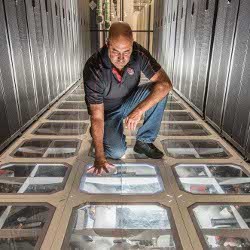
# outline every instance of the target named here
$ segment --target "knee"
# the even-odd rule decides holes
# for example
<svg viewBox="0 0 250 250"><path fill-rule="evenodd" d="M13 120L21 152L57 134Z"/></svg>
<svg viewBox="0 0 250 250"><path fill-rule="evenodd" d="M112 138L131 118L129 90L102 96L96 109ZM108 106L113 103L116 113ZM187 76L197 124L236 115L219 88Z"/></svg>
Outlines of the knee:
<svg viewBox="0 0 250 250"><path fill-rule="evenodd" d="M111 148L107 150L105 150L106 157L116 160L121 159L124 154L125 154L126 148L127 147L123 147L119 148L120 147L113 147L115 148Z"/></svg>

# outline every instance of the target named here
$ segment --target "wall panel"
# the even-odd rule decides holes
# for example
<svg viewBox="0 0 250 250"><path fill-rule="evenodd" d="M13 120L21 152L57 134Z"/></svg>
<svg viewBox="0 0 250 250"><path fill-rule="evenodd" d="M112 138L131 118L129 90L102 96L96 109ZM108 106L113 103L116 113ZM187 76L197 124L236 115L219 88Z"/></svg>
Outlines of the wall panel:
<svg viewBox="0 0 250 250"><path fill-rule="evenodd" d="M30 96L28 96L28 88L32 88L32 81L29 67L30 63L29 53L26 49L25 43L27 43L27 31L25 27L26 23L25 16L23 18L22 13L24 12L25 4L23 1L8 1L4 0L5 10L10 44L13 66L13 70L15 78L16 85L17 95L20 111L20 116L21 124L24 125L31 119L33 114L36 113L36 105L34 105L34 99ZM31 105L28 104L31 103Z"/></svg>
<svg viewBox="0 0 250 250"><path fill-rule="evenodd" d="M1 117L0 121L2 134L0 142L0 145L5 141L6 137L17 132L21 126L19 118L19 112L18 103L15 86L13 70L8 37L7 29L5 20L4 7L2 0L0 3L0 34L1 32L0 41L0 89L1 95L0 99L1 105ZM7 105L8 109L5 109Z"/></svg>
<svg viewBox="0 0 250 250"><path fill-rule="evenodd" d="M250 50L249 51L250 43L250 15L249 17L250 9L250 2L246 0L242 0L240 4L238 20L233 54L228 84L229 84L225 105L224 116L222 128L223 132L230 136L234 142L238 144L240 150L244 151L243 150L246 146L247 135L249 123L250 99Z"/></svg>
<svg viewBox="0 0 250 250"><path fill-rule="evenodd" d="M84 63L90 54L90 45L89 18L89 9L88 2L75 0L4 0L0 2L0 58L0 124L1 128L0 137L0 151L48 108L51 103L57 100L62 93L70 86L80 79L84 65Z"/></svg>
<svg viewBox="0 0 250 250"><path fill-rule="evenodd" d="M228 4L228 0L219 1L218 12L215 33L211 64L209 80L207 98L206 108L205 113L205 117L219 132L221 129L222 117L225 100L225 96L227 87L227 81L229 70L231 55L233 50L234 38L236 24L239 4L239 0L232 1Z"/></svg>

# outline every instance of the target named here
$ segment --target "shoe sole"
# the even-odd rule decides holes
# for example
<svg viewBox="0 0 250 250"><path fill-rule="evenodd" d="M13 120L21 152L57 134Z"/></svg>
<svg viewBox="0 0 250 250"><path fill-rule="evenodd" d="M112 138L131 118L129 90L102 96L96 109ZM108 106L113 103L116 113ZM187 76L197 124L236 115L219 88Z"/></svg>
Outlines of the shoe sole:
<svg viewBox="0 0 250 250"><path fill-rule="evenodd" d="M137 147L134 147L134 151L139 154L143 154L150 158L155 159L159 159L163 158L164 155L157 157L152 157L144 153L144 151L140 151L142 150L135 148Z"/></svg>

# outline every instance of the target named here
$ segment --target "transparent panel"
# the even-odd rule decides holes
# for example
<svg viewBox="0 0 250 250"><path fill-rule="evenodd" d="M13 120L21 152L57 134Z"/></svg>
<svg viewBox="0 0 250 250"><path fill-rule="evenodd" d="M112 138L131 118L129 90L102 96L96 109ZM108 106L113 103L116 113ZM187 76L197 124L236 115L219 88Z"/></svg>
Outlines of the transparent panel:
<svg viewBox="0 0 250 250"><path fill-rule="evenodd" d="M73 94L80 95L84 95L85 93L84 94L84 89L76 89L71 93Z"/></svg>
<svg viewBox="0 0 250 250"><path fill-rule="evenodd" d="M233 233L231 233L232 235L209 235L204 235L205 240L207 245L208 245L209 249L215 249L213 250L224 249L246 249L244 250L250 249L250 240L246 238L242 237L237 237L233 236Z"/></svg>
<svg viewBox="0 0 250 250"><path fill-rule="evenodd" d="M70 157L75 155L78 148L79 141L70 141L56 140L58 141L54 141L53 145L50 147L49 148L46 153L46 157L53 158L63 158Z"/></svg>
<svg viewBox="0 0 250 250"><path fill-rule="evenodd" d="M6 206L0 205L0 238L1 236L0 245L0 249L23 249L27 250L36 249L40 249L40 246L43 240L44 235L43 231L47 229L48 224L52 218L53 210L50 211L48 207L40 205L21 205L14 204Z"/></svg>
<svg viewBox="0 0 250 250"><path fill-rule="evenodd" d="M68 249L84 249L111 250L132 249L175 249L175 242L169 218L170 214L170 210L156 205L104 205L106 204L98 205L90 204L74 210L72 218L73 223L68 230L70 237L70 242L65 243L70 245L70 247L66 246L64 247Z"/></svg>
<svg viewBox="0 0 250 250"><path fill-rule="evenodd" d="M127 139L127 149L124 156L123 155L122 159L148 159L148 157L147 156L143 154L139 154L134 151L133 149L136 142L136 140L132 139Z"/></svg>
<svg viewBox="0 0 250 250"><path fill-rule="evenodd" d="M64 120L68 121L72 120L73 121L84 121L89 120L89 116L87 111L55 111L46 119L51 120Z"/></svg>
<svg viewBox="0 0 250 250"><path fill-rule="evenodd" d="M85 96L83 95L71 95L73 94L69 95L66 99L66 101L74 101L79 102L80 101L84 102L85 100Z"/></svg>
<svg viewBox="0 0 250 250"><path fill-rule="evenodd" d="M83 102L64 102L58 106L58 109L86 109L87 107L85 103Z"/></svg>
<svg viewBox="0 0 250 250"><path fill-rule="evenodd" d="M250 205L246 204L246 205L223 204L211 205L205 204L207 205L198 205L192 209L193 215L194 213L195 223L198 231L198 234L203 236L202 244L206 245L208 249L249 249L250 245Z"/></svg>
<svg viewBox="0 0 250 250"><path fill-rule="evenodd" d="M52 142L52 140L29 140L25 142L16 150L16 151L14 155L16 157L26 157L30 158L35 157L43 157L47 149Z"/></svg>
<svg viewBox="0 0 250 250"><path fill-rule="evenodd" d="M53 164L9 164L0 167L0 193L16 193L20 194L25 193L44 193L57 192L64 189L66 174L69 170L65 165Z"/></svg>
<svg viewBox="0 0 250 250"><path fill-rule="evenodd" d="M77 140L47 140L43 139L39 140L38 139L36 140L30 140L26 141L15 151L14 156L17 157L36 158L43 157L54 158L52 157L63 158L73 156L76 154L79 146L79 141Z"/></svg>
<svg viewBox="0 0 250 250"><path fill-rule="evenodd" d="M80 186L80 190L90 193L104 193L127 194L151 194L164 191L159 171L155 166L144 164L118 164L120 165L115 165L116 167L113 173L107 174L100 176L92 175L94 174L87 173L82 177Z"/></svg>
<svg viewBox="0 0 250 250"><path fill-rule="evenodd" d="M133 139L127 139L129 138L126 139L127 145L127 149L125 153L122 157L121 159L148 159L148 157L147 156L143 154L139 154L134 151L133 149L136 141ZM89 154L90 156L95 157L95 150L93 144L92 144Z"/></svg>
<svg viewBox="0 0 250 250"><path fill-rule="evenodd" d="M200 228L203 229L208 229L229 228L234 228L249 229L250 223L250 205L236 205L220 204L218 205L199 205L193 209L194 214Z"/></svg>
<svg viewBox="0 0 250 250"><path fill-rule="evenodd" d="M218 142L214 140L181 140L177 139L173 140L167 140L168 139L160 141L162 143L165 153L171 157L178 158L208 158L206 159L215 158L226 158L230 156L227 152L225 148Z"/></svg>
<svg viewBox="0 0 250 250"><path fill-rule="evenodd" d="M186 109L184 105L180 103L171 102L167 102L166 109L167 110L182 110Z"/></svg>
<svg viewBox="0 0 250 250"><path fill-rule="evenodd" d="M181 123L183 124L162 124L160 130L159 134L165 136L206 136L211 134L201 125L199 124L185 124Z"/></svg>
<svg viewBox="0 0 250 250"><path fill-rule="evenodd" d="M179 112L171 111L164 111L163 119L161 120L166 121L194 121L195 119L192 115L191 113L184 111Z"/></svg>
<svg viewBox="0 0 250 250"><path fill-rule="evenodd" d="M176 96L175 98L173 95L169 95L168 98L168 102L177 102Z"/></svg>
<svg viewBox="0 0 250 250"><path fill-rule="evenodd" d="M175 167L175 171L178 176L178 182L183 189L188 192L194 193L205 194L250 194L250 180L249 175L238 166L232 165L218 165L212 164L208 165L194 164L190 165L186 164L180 164Z"/></svg>
<svg viewBox="0 0 250 250"><path fill-rule="evenodd" d="M33 133L39 135L76 135L85 134L87 130L88 126L88 124L82 122L80 123L75 122L69 123L70 122L65 123L53 122L47 122L49 123L44 123L37 128Z"/></svg>
<svg viewBox="0 0 250 250"><path fill-rule="evenodd" d="M80 85L75 89L80 90L78 89L83 90L84 90L84 85L82 84Z"/></svg>

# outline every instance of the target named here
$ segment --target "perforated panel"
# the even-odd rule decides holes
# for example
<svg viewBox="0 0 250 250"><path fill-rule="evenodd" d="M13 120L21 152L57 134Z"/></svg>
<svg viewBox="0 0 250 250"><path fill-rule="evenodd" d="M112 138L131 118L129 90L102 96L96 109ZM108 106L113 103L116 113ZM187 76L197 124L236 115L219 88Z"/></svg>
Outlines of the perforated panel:
<svg viewBox="0 0 250 250"><path fill-rule="evenodd" d="M231 70L229 78L229 85L227 97L226 102L225 112L225 116L223 122L223 131L230 136L241 148L245 148L246 144L247 134L249 129L250 91L249 84L250 78L250 74L249 70L250 64L249 48L250 44L250 32L249 28L250 22L250 18L249 14L250 10L250 1L242 0L240 6L239 12L238 23L236 31L235 45L233 54Z"/></svg>

